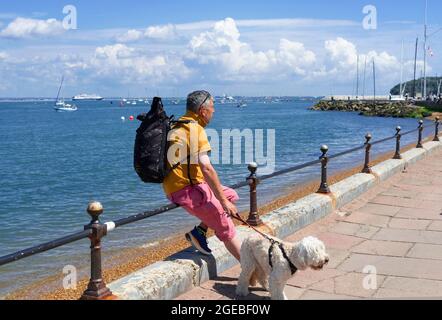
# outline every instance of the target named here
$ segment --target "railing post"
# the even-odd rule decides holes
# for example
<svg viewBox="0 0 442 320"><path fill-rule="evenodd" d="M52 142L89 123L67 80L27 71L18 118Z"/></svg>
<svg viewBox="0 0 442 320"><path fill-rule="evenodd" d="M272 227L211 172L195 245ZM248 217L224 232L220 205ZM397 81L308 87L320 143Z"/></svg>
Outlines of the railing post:
<svg viewBox="0 0 442 320"><path fill-rule="evenodd" d="M393 158L394 159L398 159L398 160L402 159L402 157L400 153L400 147L401 133L400 135L401 127L400 126L396 127L396 129L397 133L396 134L396 149L395 154Z"/></svg>
<svg viewBox="0 0 442 320"><path fill-rule="evenodd" d="M329 151L328 146L325 145L321 146L321 150L322 154L320 158L321 162L321 184L319 189L317 193L327 194L331 193L327 183L327 169L328 159L327 155L328 149Z"/></svg>
<svg viewBox="0 0 442 320"><path fill-rule="evenodd" d="M439 117L436 117L435 120L435 136L433 140L434 141L438 142L439 140L440 142L439 135Z"/></svg>
<svg viewBox="0 0 442 320"><path fill-rule="evenodd" d="M87 288L84 292L80 299L83 300L100 300L112 296L112 292L107 288L102 276L101 251L101 238L105 236L107 232L107 226L100 223L99 218L103 211L103 206L98 202L91 202L88 206L87 211L92 218L91 222L83 228L93 230L89 237L91 242L91 277Z"/></svg>
<svg viewBox="0 0 442 320"><path fill-rule="evenodd" d="M419 130L418 137L418 142L416 148L423 148L422 141L422 134L424 129L423 124L423 120L420 120L419 123L418 132Z"/></svg>
<svg viewBox="0 0 442 320"><path fill-rule="evenodd" d="M366 146L365 159L364 167L362 171L362 173L371 174L372 172L370 165L369 166L370 160L370 155L371 145L370 141L372 138L371 134L369 133L367 133L365 137L366 140L365 145Z"/></svg>
<svg viewBox="0 0 442 320"><path fill-rule="evenodd" d="M248 169L250 172L250 176L246 179L250 187L250 209L249 216L246 222L252 226L259 226L263 224L263 223L258 214L257 195L257 185L259 184L259 180L256 175L256 172L258 167L257 163L253 162L248 165Z"/></svg>

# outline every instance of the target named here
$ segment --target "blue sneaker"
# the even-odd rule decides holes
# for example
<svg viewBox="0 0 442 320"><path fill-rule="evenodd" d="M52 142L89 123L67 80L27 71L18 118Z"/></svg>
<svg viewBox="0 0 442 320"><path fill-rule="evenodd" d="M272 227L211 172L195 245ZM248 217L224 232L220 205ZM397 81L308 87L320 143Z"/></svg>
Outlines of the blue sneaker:
<svg viewBox="0 0 442 320"><path fill-rule="evenodd" d="M190 242L193 246L196 249L200 252L205 255L211 255L211 251L212 252L208 246L207 241L206 235L204 230L196 226L193 230L185 234L186 240Z"/></svg>

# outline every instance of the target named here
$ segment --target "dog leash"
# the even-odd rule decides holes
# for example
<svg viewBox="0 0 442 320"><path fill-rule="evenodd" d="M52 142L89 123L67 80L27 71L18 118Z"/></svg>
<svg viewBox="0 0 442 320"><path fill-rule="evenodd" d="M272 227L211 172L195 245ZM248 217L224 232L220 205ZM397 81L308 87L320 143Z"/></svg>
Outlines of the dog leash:
<svg viewBox="0 0 442 320"><path fill-rule="evenodd" d="M274 243L280 243L274 239L271 238L271 237L264 233L252 226L243 219L241 217L237 212L234 216L234 214L230 215L233 218L243 223L250 228L268 240L273 244Z"/></svg>
<svg viewBox="0 0 442 320"><path fill-rule="evenodd" d="M264 233L252 226L243 219L241 217L237 212L236 215L231 214L231 217L243 223L250 228L271 242L271 246L270 246L268 251L269 259L269 264L272 269L273 269L272 257L273 257L273 248L277 243L283 255L283 256L287 261L291 270L292 275L294 275L297 271L298 270L296 266L292 263L283 247L282 243L270 237Z"/></svg>

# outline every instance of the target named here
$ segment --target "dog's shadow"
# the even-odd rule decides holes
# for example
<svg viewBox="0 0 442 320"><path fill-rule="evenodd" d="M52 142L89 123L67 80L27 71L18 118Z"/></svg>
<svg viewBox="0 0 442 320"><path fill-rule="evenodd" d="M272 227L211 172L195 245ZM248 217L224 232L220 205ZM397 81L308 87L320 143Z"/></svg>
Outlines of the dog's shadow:
<svg viewBox="0 0 442 320"><path fill-rule="evenodd" d="M237 283L238 279L229 277L220 276L213 279L214 283L213 290L229 299L236 300L270 300L269 294L266 290L262 288L252 287L250 289L250 293L245 297L241 297L236 295L235 290L236 292Z"/></svg>
<svg viewBox="0 0 442 320"><path fill-rule="evenodd" d="M240 297L235 294L238 279L224 276L218 276L218 272L215 260L213 256L204 256L200 254L195 254L195 250L191 248L187 248L167 258L166 261L175 261L180 259L191 260L201 268L205 263L210 279L215 282L213 290L229 299L238 300L269 300L270 298L268 292L262 288L251 287L249 296L244 297Z"/></svg>

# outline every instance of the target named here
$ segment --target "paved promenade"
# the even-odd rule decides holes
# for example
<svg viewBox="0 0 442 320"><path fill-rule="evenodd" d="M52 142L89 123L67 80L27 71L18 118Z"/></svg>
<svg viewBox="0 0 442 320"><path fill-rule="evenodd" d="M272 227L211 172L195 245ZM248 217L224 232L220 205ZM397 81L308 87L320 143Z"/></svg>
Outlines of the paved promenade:
<svg viewBox="0 0 442 320"><path fill-rule="evenodd" d="M334 213L288 237L286 241L296 241L308 235L318 236L326 245L330 256L330 263L321 271L301 271L288 281L285 291L290 300L303 299L420 298L442 298L442 151L437 151L429 157L420 161L375 187L365 194ZM214 279L177 298L178 300L191 299L203 300L236 299L235 290L240 269L239 264ZM246 300L268 299L268 293L259 288L254 288Z"/></svg>

